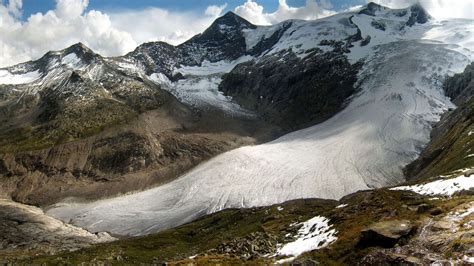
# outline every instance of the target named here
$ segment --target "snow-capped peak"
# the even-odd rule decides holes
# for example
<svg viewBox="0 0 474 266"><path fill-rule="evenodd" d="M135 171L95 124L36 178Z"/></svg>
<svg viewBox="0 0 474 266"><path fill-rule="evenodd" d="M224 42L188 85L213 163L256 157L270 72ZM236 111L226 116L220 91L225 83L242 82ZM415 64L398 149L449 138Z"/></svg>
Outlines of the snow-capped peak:
<svg viewBox="0 0 474 266"><path fill-rule="evenodd" d="M95 53L89 48L82 43L79 42L61 51L60 52L61 59L61 63L71 68L80 70L81 69L92 63L100 60L101 56Z"/></svg>
<svg viewBox="0 0 474 266"><path fill-rule="evenodd" d="M207 31L212 30L217 27L223 33L227 33L224 31L221 30L227 28L232 29L236 29L240 30L248 28L256 28L256 26L251 23L243 18L230 11L224 15L215 20L213 24L209 27Z"/></svg>
<svg viewBox="0 0 474 266"><path fill-rule="evenodd" d="M422 24L426 23L432 18L430 14L419 4L415 4L406 8L400 9L393 9L370 2L358 12L360 15L364 14L370 16L383 18L392 17L406 18L406 25L410 27L417 23Z"/></svg>

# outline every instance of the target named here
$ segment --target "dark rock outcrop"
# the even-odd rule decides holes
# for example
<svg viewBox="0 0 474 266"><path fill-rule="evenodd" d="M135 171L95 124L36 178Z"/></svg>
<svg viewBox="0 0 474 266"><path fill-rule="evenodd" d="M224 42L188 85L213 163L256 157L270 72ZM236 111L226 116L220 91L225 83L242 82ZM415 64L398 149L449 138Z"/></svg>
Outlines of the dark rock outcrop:
<svg viewBox="0 0 474 266"><path fill-rule="evenodd" d="M410 221L404 220L394 220L390 221L379 222L372 225L368 228L361 232L361 237L359 241L359 246L363 247L378 246L387 248L395 246L401 240L408 237L415 232L415 227Z"/></svg>
<svg viewBox="0 0 474 266"><path fill-rule="evenodd" d="M265 120L278 125L287 130L294 130L320 122L332 116L342 108L345 102L357 89L355 85L360 64L351 65L343 55L337 52L331 52L325 53L315 50L307 56L301 59L290 51L276 55L266 56L257 62L253 61L238 65L229 73L224 76L219 88L226 95L230 96L243 107L258 112Z"/></svg>
<svg viewBox="0 0 474 266"><path fill-rule="evenodd" d="M431 17L423 7L419 4L415 4L410 8L411 14L407 22L406 21L406 25L411 27L412 26L416 23L423 24L427 22Z"/></svg>
<svg viewBox="0 0 474 266"><path fill-rule="evenodd" d="M463 73L457 74L451 77L447 78L443 86L446 94L456 105L461 105L469 101L469 100L474 94L474 63L467 66Z"/></svg>
<svg viewBox="0 0 474 266"><path fill-rule="evenodd" d="M373 2L369 2L366 7L359 11L359 14L363 14L371 16L375 16L375 13L378 11L385 10L386 8Z"/></svg>
<svg viewBox="0 0 474 266"><path fill-rule="evenodd" d="M243 31L247 29L255 29L256 26L232 12L228 12L223 16L214 21L204 32L193 37L187 41L177 46L173 46L162 42L152 42L141 45L124 57L127 58L132 58L141 63L144 62L145 69L148 74L159 72L164 73L168 78L173 79L173 68L182 65L199 65L205 60L212 62L224 60L234 60L246 54L252 54L257 55L272 46L278 41L280 36L287 28L284 27L269 38L262 40L262 43L253 48L252 52L247 52L246 42Z"/></svg>

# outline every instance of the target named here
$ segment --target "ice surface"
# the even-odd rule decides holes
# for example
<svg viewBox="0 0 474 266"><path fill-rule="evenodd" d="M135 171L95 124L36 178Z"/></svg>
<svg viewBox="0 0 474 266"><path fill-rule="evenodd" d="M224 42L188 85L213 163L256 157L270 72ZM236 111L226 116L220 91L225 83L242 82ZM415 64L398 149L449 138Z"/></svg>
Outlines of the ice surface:
<svg viewBox="0 0 474 266"><path fill-rule="evenodd" d="M403 181L402 167L417 157L421 149L429 140L431 126L445 110L453 106L440 87L440 78L453 72L461 72L469 62L466 57L439 44L402 41L378 47L360 74L361 90L344 110L321 124L286 135L274 141L262 145L243 147L220 155L200 165L177 180L156 188L130 195L83 204L75 203L61 203L49 210L48 214L93 231L108 231L118 234L147 234L188 222L200 216L227 208L269 205L297 198L325 198L336 199L358 190L398 184ZM212 84L212 77L205 76Z"/></svg>
<svg viewBox="0 0 474 266"><path fill-rule="evenodd" d="M41 74L37 71L28 72L23 74L13 74L11 73L7 70L0 70L0 84L13 84L11 85L17 84L21 84L30 83L38 79L39 79Z"/></svg>

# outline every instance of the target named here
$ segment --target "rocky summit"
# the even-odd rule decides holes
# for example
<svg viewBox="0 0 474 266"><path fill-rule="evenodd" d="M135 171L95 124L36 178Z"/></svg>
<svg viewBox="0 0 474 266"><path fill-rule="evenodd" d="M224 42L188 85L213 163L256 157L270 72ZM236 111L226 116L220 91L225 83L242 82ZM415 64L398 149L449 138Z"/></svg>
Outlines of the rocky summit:
<svg viewBox="0 0 474 266"><path fill-rule="evenodd" d="M266 26L256 25L232 12L226 12L201 33L178 45L161 42L146 42L123 56L105 57L80 42L59 51L50 51L38 59L0 69L0 264L180 264L227 265L231 264L358 265L468 265L474 263L474 125L472 19L435 19L419 3L399 10L370 3L360 7L315 20L288 20Z"/></svg>

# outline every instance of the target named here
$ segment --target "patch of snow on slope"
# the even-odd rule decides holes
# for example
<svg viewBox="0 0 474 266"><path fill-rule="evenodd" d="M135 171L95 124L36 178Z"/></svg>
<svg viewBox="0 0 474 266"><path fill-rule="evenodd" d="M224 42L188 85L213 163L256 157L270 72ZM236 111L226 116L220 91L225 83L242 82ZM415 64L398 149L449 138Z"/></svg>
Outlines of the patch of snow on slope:
<svg viewBox="0 0 474 266"><path fill-rule="evenodd" d="M127 61L123 60L125 61L113 62L113 63L117 65L119 68L127 72L138 74L142 73L143 71L142 69L138 67L136 63Z"/></svg>
<svg viewBox="0 0 474 266"><path fill-rule="evenodd" d="M268 53L269 54L276 53L283 50L290 49L297 54L302 56L306 50L317 47L325 51L333 50L333 48L329 46L319 46L319 43L323 40L343 40L352 35L357 34L357 28L350 24L349 20L350 14L345 13L314 21L297 21L299 20L292 21L292 25L285 31L279 41Z"/></svg>
<svg viewBox="0 0 474 266"><path fill-rule="evenodd" d="M41 74L37 71L30 72L22 74L13 74L11 73L7 70L0 70L0 84L12 84L10 85L23 84L30 83L38 79L39 79Z"/></svg>
<svg viewBox="0 0 474 266"><path fill-rule="evenodd" d="M251 56L243 56L233 61L226 61L224 60L216 62L210 62L206 60L199 66L182 66L179 68L174 70L174 73L180 73L185 76L190 75L197 76L214 75L212 74L226 73L230 72L235 66L243 62L249 61L254 58Z"/></svg>
<svg viewBox="0 0 474 266"><path fill-rule="evenodd" d="M148 78L159 85L164 85L162 88L172 93L178 100L191 106L205 108L214 107L222 110L231 115L244 116L252 116L252 113L243 109L237 104L232 102L231 97L225 96L222 92L217 89L221 81L221 77L218 75L212 75L196 77L197 76L190 76L185 79L178 80L177 82L171 83L164 74L159 73L157 74L153 74Z"/></svg>
<svg viewBox="0 0 474 266"><path fill-rule="evenodd" d="M443 180L439 180L424 184L409 186L403 186L392 188L390 190L408 190L423 195L427 195L432 196L436 195L451 196L456 193L464 190L468 190L474 187L474 174L469 176L461 175L455 178Z"/></svg>
<svg viewBox="0 0 474 266"><path fill-rule="evenodd" d="M215 107L222 110L231 115L244 116L253 116L254 114L242 108L237 104L232 101L231 97L225 96L222 92L218 90L222 75L229 72L238 64L247 61L254 59L250 56L245 56L233 61L221 61L212 63L208 61L204 61L200 66L182 66L174 71L174 73L181 73L185 78L172 83L163 73L154 73L148 77L153 82L160 85L164 85L162 88L170 92L182 102L196 107L205 108Z"/></svg>
<svg viewBox="0 0 474 266"><path fill-rule="evenodd" d="M167 76L161 73L154 73L149 76L149 79L155 83L160 85L171 86L172 82L169 80Z"/></svg>
<svg viewBox="0 0 474 266"><path fill-rule="evenodd" d="M243 32L245 38L247 51L251 49L256 46L259 42L270 37L278 30L282 27L283 23L279 23L279 24L271 26L259 26L255 29L244 29Z"/></svg>
<svg viewBox="0 0 474 266"><path fill-rule="evenodd" d="M75 53L70 53L62 58L61 63L73 69L79 70L83 70L85 68L85 64L83 64L81 59L77 57Z"/></svg>
<svg viewBox="0 0 474 266"><path fill-rule="evenodd" d="M294 241L285 244L278 249L275 256L286 256L291 258L277 261L277 263L285 263L290 261L302 254L306 252L325 247L337 240L337 231L330 226L327 218L321 216L317 216L305 222L294 225L292 226L302 226L298 231Z"/></svg>

